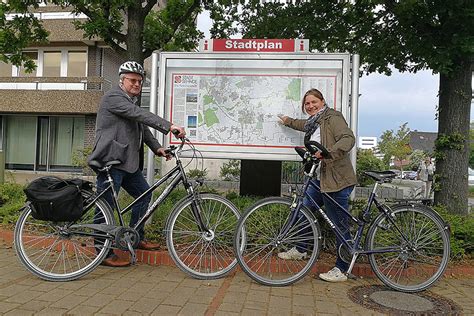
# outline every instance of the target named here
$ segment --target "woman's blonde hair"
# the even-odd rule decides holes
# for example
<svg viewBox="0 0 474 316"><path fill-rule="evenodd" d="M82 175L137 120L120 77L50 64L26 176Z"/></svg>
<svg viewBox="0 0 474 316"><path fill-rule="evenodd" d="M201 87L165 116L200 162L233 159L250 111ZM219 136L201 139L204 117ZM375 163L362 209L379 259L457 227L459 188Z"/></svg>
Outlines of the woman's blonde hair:
<svg viewBox="0 0 474 316"><path fill-rule="evenodd" d="M325 102L325 100L322 94L318 89L313 88L309 90L308 90L304 95L302 99L302 112L306 114L305 107L304 108L305 98L309 95L311 95Z"/></svg>

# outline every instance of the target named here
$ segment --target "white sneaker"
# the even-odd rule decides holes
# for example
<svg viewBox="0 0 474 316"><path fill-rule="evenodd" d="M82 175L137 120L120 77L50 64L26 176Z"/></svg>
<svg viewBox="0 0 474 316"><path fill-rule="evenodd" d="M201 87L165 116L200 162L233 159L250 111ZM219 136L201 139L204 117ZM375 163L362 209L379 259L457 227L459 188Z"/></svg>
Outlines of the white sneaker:
<svg viewBox="0 0 474 316"><path fill-rule="evenodd" d="M343 273L341 272L339 268L335 267L329 271L328 272L319 274L319 278L320 278L323 280L330 282L340 282L347 281L347 276Z"/></svg>
<svg viewBox="0 0 474 316"><path fill-rule="evenodd" d="M307 256L307 252L301 253L295 248L297 247L294 247L289 250L285 252L282 252L278 253L278 257L285 260L301 260L306 258Z"/></svg>

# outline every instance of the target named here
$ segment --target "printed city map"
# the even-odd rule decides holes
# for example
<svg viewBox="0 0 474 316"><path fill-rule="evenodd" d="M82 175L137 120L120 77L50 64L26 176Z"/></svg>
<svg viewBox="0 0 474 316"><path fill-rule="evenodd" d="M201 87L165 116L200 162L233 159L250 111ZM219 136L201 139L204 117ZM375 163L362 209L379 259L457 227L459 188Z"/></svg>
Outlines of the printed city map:
<svg viewBox="0 0 474 316"><path fill-rule="evenodd" d="M190 140L197 144L250 146L255 147L293 147L302 144L304 134L279 124L278 115L284 115L296 118L308 118L301 110L301 99L304 93L311 87L318 88L324 95L329 106L334 106L336 80L335 76L278 76L244 75L209 75L173 74L171 105L172 122L185 126Z"/></svg>

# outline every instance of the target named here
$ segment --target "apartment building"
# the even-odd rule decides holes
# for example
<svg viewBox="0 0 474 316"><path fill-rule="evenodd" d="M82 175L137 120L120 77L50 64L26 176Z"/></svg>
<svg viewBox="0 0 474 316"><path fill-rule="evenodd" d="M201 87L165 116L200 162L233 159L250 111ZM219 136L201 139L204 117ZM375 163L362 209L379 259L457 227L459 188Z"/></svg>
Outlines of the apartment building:
<svg viewBox="0 0 474 316"><path fill-rule="evenodd" d="M74 153L93 145L96 114L100 99L105 92L118 82L117 68L124 61L100 39L84 40L82 31L75 29L72 22L85 16L73 16L69 9L55 6L42 5L35 12L36 16L43 21L44 26L50 33L48 45L27 47L23 52L35 61L37 68L33 73L26 73L24 69L0 62L0 148L4 154L6 169L29 172L39 172L74 171L73 158Z"/></svg>
<svg viewBox="0 0 474 316"><path fill-rule="evenodd" d="M358 146L356 146L360 149L370 149L374 150L377 146L377 137L358 137Z"/></svg>

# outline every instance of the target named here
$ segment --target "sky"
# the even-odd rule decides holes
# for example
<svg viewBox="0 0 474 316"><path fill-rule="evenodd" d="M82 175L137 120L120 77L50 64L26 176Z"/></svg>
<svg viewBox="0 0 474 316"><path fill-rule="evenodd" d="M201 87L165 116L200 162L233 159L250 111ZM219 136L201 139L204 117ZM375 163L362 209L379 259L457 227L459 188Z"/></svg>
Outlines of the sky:
<svg viewBox="0 0 474 316"><path fill-rule="evenodd" d="M359 102L358 125L357 135L367 137L380 137L384 131L389 130L397 131L400 126L407 121L409 130L428 132L436 132L438 128L438 122L436 118L436 110L438 102L439 75L433 75L431 70L420 71L415 74L399 72L395 69L390 76L378 74L363 75L359 81L359 91L360 95ZM212 24L207 11L198 17L198 28L205 33L205 38L210 38L209 31ZM471 121L474 121L474 112L471 105Z"/></svg>

